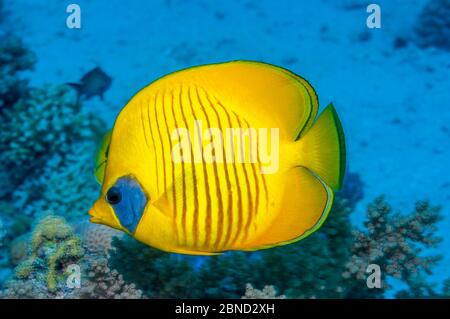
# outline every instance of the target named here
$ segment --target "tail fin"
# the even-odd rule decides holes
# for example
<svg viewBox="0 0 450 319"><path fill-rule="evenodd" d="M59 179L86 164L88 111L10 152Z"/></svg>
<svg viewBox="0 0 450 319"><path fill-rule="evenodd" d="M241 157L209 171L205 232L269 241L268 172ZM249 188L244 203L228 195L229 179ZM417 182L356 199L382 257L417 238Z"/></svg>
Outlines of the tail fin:
<svg viewBox="0 0 450 319"><path fill-rule="evenodd" d="M345 140L343 130L340 121L333 105L329 104L319 116L311 128L307 131L305 135L296 142L299 147L299 165L309 169L319 176L325 183L335 190L340 190L345 172L346 161Z"/></svg>

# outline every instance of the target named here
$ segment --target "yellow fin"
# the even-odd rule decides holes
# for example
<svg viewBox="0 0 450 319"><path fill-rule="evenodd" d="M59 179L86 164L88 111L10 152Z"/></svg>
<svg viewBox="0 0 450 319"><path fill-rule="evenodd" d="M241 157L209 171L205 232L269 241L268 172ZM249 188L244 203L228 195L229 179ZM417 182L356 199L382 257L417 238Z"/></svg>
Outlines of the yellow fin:
<svg viewBox="0 0 450 319"><path fill-rule="evenodd" d="M171 195L166 192L154 202L151 204L154 206L161 212L168 217L172 218L173 216L173 206L171 202L172 201L170 196Z"/></svg>
<svg viewBox="0 0 450 319"><path fill-rule="evenodd" d="M332 104L329 104L314 123L312 127L304 133L306 134L296 142L298 160L296 164L303 166L311 170L321 178L326 183L336 190L340 189L345 172L346 159L345 140L343 130L337 114Z"/></svg>
<svg viewBox="0 0 450 319"><path fill-rule="evenodd" d="M108 157L109 147L111 139L111 131L108 131L103 137L101 141L100 146L97 152L97 154L95 158L95 163L94 174L96 179L99 184L102 184L103 182L105 171L107 161Z"/></svg>
<svg viewBox="0 0 450 319"><path fill-rule="evenodd" d="M303 167L294 167L286 173L286 184L280 211L265 233L256 240L246 245L248 250L255 250L268 248L287 244L298 241L308 236L317 230L326 219L331 208L334 196L332 190L322 181L310 171Z"/></svg>

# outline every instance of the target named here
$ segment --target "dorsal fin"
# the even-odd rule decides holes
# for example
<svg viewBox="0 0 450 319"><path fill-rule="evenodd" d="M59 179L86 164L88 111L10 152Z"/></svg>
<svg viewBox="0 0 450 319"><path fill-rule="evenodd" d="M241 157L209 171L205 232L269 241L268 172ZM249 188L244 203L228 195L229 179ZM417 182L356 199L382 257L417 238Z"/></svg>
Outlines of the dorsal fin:
<svg viewBox="0 0 450 319"><path fill-rule="evenodd" d="M199 66L173 73L158 80L160 84L177 82L190 83L202 89L214 103L221 103L224 107L250 121L253 126L270 128L277 126L280 130L280 138L285 138L289 140L294 140L311 126L318 110L318 100L315 91L307 81L299 76L285 69L265 63L250 61L233 61L231 62Z"/></svg>

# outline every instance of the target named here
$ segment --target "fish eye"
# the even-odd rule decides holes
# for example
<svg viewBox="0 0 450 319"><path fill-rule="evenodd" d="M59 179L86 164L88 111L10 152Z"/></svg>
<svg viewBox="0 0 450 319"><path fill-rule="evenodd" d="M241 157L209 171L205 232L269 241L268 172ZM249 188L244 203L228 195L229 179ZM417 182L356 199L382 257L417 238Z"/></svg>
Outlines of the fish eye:
<svg viewBox="0 0 450 319"><path fill-rule="evenodd" d="M119 204L122 198L122 194L119 188L112 186L108 191L106 195L106 200L109 204L114 205Z"/></svg>

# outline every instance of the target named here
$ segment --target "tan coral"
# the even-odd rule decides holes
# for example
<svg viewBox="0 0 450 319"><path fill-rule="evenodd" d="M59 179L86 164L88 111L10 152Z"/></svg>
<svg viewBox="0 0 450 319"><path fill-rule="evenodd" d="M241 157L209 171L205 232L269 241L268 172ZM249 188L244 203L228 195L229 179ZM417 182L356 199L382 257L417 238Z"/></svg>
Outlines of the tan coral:
<svg viewBox="0 0 450 319"><path fill-rule="evenodd" d="M75 226L76 232L79 234L83 241L84 247L90 252L99 254L103 256L109 256L108 252L111 248L112 241L114 237L118 237L123 235L123 233L112 228L102 225L94 224L88 221L84 221Z"/></svg>

